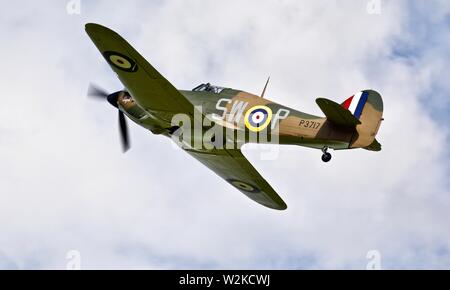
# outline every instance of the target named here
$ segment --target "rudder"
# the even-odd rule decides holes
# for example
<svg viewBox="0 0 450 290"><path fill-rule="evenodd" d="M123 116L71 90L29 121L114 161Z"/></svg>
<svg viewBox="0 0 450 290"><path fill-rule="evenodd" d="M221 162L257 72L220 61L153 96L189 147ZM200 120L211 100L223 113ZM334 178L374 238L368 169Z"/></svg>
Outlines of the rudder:
<svg viewBox="0 0 450 290"><path fill-rule="evenodd" d="M347 99L342 105L346 109L349 111L362 123L356 126L356 132L350 144L350 148L363 148L371 146L374 142L376 135L377 134L382 120L383 110L383 103L381 95L377 92L372 90L366 90L358 93Z"/></svg>

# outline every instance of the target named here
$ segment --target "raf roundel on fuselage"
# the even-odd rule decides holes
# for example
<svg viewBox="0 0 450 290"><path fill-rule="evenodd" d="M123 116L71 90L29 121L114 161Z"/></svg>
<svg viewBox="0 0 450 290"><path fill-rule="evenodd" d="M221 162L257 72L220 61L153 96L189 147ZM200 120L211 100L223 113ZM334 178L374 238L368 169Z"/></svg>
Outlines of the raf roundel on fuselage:
<svg viewBox="0 0 450 290"><path fill-rule="evenodd" d="M265 129L270 123L272 119L272 115L273 115L272 111L269 107L265 106L255 106L248 110L244 118L246 126L249 130L255 132L259 132Z"/></svg>

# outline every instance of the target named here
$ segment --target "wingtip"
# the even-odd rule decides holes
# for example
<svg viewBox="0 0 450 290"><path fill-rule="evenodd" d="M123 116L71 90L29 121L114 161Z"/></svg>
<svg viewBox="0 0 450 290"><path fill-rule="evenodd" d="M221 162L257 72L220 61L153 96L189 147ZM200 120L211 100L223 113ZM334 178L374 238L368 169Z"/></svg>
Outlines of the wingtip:
<svg viewBox="0 0 450 290"><path fill-rule="evenodd" d="M288 206L286 204L282 205L279 209L280 211L284 211L287 210Z"/></svg>
<svg viewBox="0 0 450 290"><path fill-rule="evenodd" d="M85 24L85 30L88 34L94 32L98 32L103 31L108 32L115 33L114 31L107 27L96 23L89 23Z"/></svg>
<svg viewBox="0 0 450 290"><path fill-rule="evenodd" d="M287 203L281 202L283 203L277 204L276 208L275 206L270 206L270 208L275 210L282 211L288 210L286 209L288 208L286 204Z"/></svg>
<svg viewBox="0 0 450 290"><path fill-rule="evenodd" d="M85 26L85 30L88 31L92 30L99 26L101 27L101 25L94 23L86 23Z"/></svg>

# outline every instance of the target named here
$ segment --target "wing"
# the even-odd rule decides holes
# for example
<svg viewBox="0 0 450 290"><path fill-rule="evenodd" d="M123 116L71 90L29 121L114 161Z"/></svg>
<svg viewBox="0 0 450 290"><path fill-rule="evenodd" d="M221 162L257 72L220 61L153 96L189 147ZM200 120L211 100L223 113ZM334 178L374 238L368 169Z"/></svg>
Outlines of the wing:
<svg viewBox="0 0 450 290"><path fill-rule="evenodd" d="M248 197L256 202L273 209L284 210L288 207L281 198L257 171L244 156L240 150L236 149L217 149L210 151L184 150L187 152L228 182Z"/></svg>
<svg viewBox="0 0 450 290"><path fill-rule="evenodd" d="M89 36L97 47L120 80L140 106L149 111L169 112L191 114L192 116L193 108L191 103L168 81L151 65L125 40L119 35L113 31L100 25L91 23L86 25L86 31Z"/></svg>

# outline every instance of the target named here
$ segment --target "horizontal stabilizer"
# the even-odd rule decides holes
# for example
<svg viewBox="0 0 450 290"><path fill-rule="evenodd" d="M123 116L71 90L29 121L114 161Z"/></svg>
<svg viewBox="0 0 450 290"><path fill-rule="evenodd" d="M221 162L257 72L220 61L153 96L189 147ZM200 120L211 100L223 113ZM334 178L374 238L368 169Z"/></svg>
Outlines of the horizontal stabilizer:
<svg viewBox="0 0 450 290"><path fill-rule="evenodd" d="M364 148L365 149L371 151L381 151L381 145L375 138L373 142L371 145L370 145Z"/></svg>
<svg viewBox="0 0 450 290"><path fill-rule="evenodd" d="M329 121L335 124L350 127L354 127L362 123L351 113L351 112L343 107L339 104L335 102L328 99L322 98L317 98L316 102Z"/></svg>

